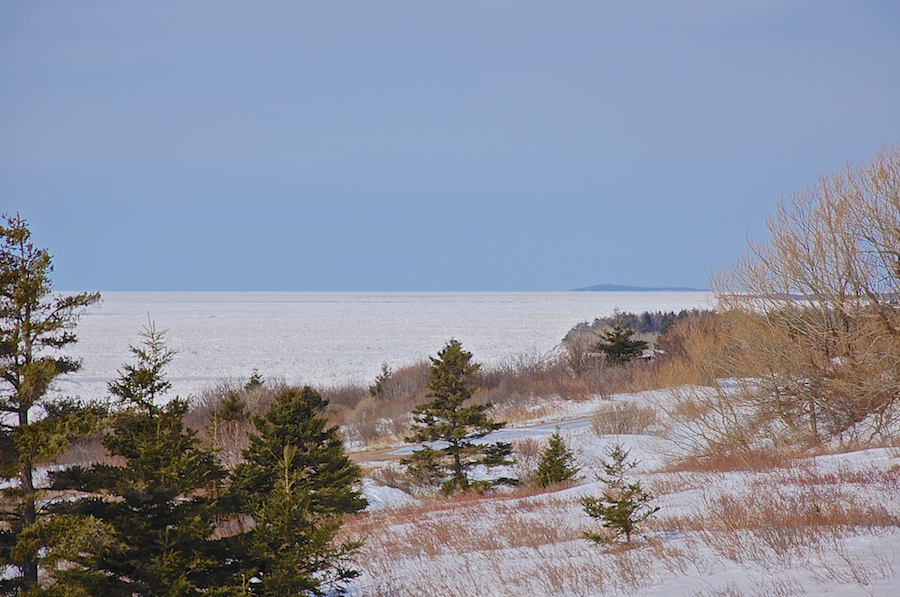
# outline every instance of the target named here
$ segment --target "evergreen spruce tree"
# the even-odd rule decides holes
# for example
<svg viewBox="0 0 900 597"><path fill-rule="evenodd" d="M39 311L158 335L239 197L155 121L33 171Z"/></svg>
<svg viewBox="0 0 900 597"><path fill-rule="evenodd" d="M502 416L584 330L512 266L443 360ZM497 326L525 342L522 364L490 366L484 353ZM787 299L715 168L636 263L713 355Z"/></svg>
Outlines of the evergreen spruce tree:
<svg viewBox="0 0 900 597"><path fill-rule="evenodd" d="M438 358L431 358L432 362L428 387L430 392L427 396L435 399L412 409L415 423L407 442L445 442L446 446L439 449L427 446L414 452L412 456L401 461L411 473L426 481L436 481L441 478L450 477L441 484L444 491L450 493L458 489L474 489L490 488L498 482L513 482L507 478L494 482L470 483L469 472L478 465L491 467L511 464L511 444L503 442L488 444L475 442L505 425L487 417L486 412L492 407L492 403L463 405L474 395L474 378L481 365L471 362L472 354L462 349L461 344L453 338L438 354Z"/></svg>
<svg viewBox="0 0 900 597"><path fill-rule="evenodd" d="M257 369L254 368L251 376L244 386L244 390L252 390L264 387L264 380L262 376Z"/></svg>
<svg viewBox="0 0 900 597"><path fill-rule="evenodd" d="M535 473L535 480L541 487L547 487L554 484L575 481L579 468L575 466L574 456L565 444L560 434L558 426L550 438Z"/></svg>
<svg viewBox="0 0 900 597"><path fill-rule="evenodd" d="M233 476L232 491L240 511L249 513L254 522L252 529L238 537L233 556L241 559L244 578L255 578L260 581L248 585L248 592L257 595L285 596L294 595L322 595L359 574L349 566L349 559L361 543L353 540L335 544L334 539L345 515L358 512L367 505L358 487L361 479L360 469L346 455L337 427L329 427L324 413L327 403L314 389L290 387L281 391L268 411L255 419L257 431L244 453L245 462L238 465Z"/></svg>
<svg viewBox="0 0 900 597"><path fill-rule="evenodd" d="M208 489L226 476L211 451L201 446L195 432L184 427L183 418L188 409L188 402L177 397L162 405L157 403L171 386L165 378L165 368L175 354L165 347L162 336L151 323L143 333L143 345L131 348L137 363L123 367L117 380L109 384L109 390L119 403L119 410L114 414L110 431L101 440L112 456L123 458L124 466L97 464L89 469L74 467L53 475L54 488L80 490L90 496L75 502L57 504L58 512L101 522L114 534L115 542L98 549L81 552L68 568L57 573L57 580L65 585L77 587L92 595L114 595L179 597L227 591L230 580L222 568L219 542L211 540L217 506Z"/></svg>
<svg viewBox="0 0 900 597"><path fill-rule="evenodd" d="M83 309L98 302L100 298L96 292L53 297L50 274L53 270L49 251L34 247L26 221L17 215L4 215L0 224L0 479L12 482L2 490L6 505L0 513L0 594L14 594L36 587L41 554L45 552L47 534L34 527L42 522L43 511L37 504L41 493L35 483L35 468L38 464L53 462L73 439L94 431L102 409L96 406L87 406L70 399L50 399L47 394L57 376L78 370L79 361L59 355L57 351L77 342L73 330Z"/></svg>
<svg viewBox="0 0 900 597"><path fill-rule="evenodd" d="M369 386L369 393L371 397L378 399L382 399L386 398L386 389L392 378L393 374L386 361L382 365L381 373L376 378L374 384Z"/></svg>
<svg viewBox="0 0 900 597"><path fill-rule="evenodd" d="M649 345L646 341L633 340L634 330L621 313L616 312L615 317L616 322L612 329L601 333L601 339L595 346L596 351L604 352L607 364L623 365L640 356Z"/></svg>
<svg viewBox="0 0 900 597"><path fill-rule="evenodd" d="M607 487L600 497L587 496L582 498L583 509L589 516L600 520L603 528L609 529L609 533L584 532L584 537L597 544L615 543L624 535L626 544L630 544L635 528L660 509L649 505L655 496L644 490L639 481L628 482L626 475L637 465L637 461L628 461L629 451L623 449L621 445L617 444L608 451L609 460L603 463L605 474L601 479Z"/></svg>
<svg viewBox="0 0 900 597"><path fill-rule="evenodd" d="M222 400L218 408L213 413L213 417L222 423L226 423L245 420L246 416L246 404L241 395L241 393L235 390L230 390Z"/></svg>

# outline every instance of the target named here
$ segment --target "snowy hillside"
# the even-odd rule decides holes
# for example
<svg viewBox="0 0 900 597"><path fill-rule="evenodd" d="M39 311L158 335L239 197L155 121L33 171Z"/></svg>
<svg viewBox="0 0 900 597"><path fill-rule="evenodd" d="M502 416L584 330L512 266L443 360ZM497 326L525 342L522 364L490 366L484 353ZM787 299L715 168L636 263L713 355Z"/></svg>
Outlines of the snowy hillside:
<svg viewBox="0 0 900 597"><path fill-rule="evenodd" d="M573 486L545 492L525 488L491 496L419 497L367 480L365 490L372 503L369 513L348 525L347 532L368 537L358 562L363 572L352 592L359 597L442 595L520 596L566 596L637 595L646 597L695 596L720 597L810 595L850 597L855 595L892 596L900 592L900 449L879 448L791 460L761 455L741 463L700 463L672 465L675 455L684 455L678 447L657 435L598 435L586 415L608 403L600 400L580 404L580 418L560 429L582 468L582 479ZM596 523L583 513L580 497L599 494L603 486L595 477L608 447L620 441L640 463L634 475L657 496L655 502L660 508L632 549L596 547L581 536ZM504 441L543 441L555 430L553 423L502 431ZM389 480L396 464L367 463L370 476ZM614 397L619 402L663 399L662 392Z"/></svg>

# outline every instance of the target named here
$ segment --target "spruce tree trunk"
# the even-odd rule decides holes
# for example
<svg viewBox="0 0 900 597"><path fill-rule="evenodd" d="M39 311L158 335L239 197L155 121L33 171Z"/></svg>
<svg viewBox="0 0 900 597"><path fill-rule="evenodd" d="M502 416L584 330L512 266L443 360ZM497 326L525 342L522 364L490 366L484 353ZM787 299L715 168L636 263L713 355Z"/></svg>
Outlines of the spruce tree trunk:
<svg viewBox="0 0 900 597"><path fill-rule="evenodd" d="M35 493L33 473L33 464L29 454L21 460L21 482L23 506L22 531L26 530L36 522ZM38 578L38 569L37 554L28 554L27 558L23 563L23 590L27 590L37 584ZM21 405L19 412L19 426L28 426L28 405Z"/></svg>
<svg viewBox="0 0 900 597"><path fill-rule="evenodd" d="M461 460L458 443L454 441L455 442L451 442L452 449L452 453L454 458L454 478L460 481L467 481L463 473L462 469Z"/></svg>
<svg viewBox="0 0 900 597"><path fill-rule="evenodd" d="M23 523L23 531L27 529L36 522L35 495L33 484L33 475L30 463L25 463L26 469L24 470L23 489L24 508ZM27 559L23 564L23 589L27 590L37 584L38 576L38 563L36 554L29 554Z"/></svg>

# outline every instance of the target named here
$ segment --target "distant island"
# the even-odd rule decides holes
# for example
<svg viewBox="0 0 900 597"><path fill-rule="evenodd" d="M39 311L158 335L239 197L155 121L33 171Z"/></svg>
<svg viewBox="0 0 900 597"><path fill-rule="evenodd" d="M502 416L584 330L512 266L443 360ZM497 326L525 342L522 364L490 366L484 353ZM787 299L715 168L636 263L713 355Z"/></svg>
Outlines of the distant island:
<svg viewBox="0 0 900 597"><path fill-rule="evenodd" d="M609 284L602 284L600 285L574 289L577 291L619 292L648 292L659 291L682 292L705 292L709 290L703 289L683 287L642 287L621 285Z"/></svg>

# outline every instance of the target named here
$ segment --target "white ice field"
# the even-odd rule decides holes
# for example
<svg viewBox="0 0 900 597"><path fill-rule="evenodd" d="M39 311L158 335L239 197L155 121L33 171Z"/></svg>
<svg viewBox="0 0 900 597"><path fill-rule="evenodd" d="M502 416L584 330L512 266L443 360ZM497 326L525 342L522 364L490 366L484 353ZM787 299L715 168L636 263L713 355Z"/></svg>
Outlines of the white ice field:
<svg viewBox="0 0 900 597"><path fill-rule="evenodd" d="M159 330L166 330L167 345L178 352L168 371L175 395L188 396L221 379L246 379L256 368L266 379L282 379L290 383L329 386L351 381L371 382L385 362L395 368L433 355L451 338L457 338L481 363L492 364L520 353L551 351L574 325L612 314L614 309L633 312L664 311L709 307L712 296L704 292L445 292L423 293L321 292L103 292L101 304L86 311L77 328L78 342L69 352L83 361L82 370L57 383L60 393L88 398L104 397L107 382L116 377L118 368L132 359L128 349L141 341L139 334L150 318Z"/></svg>

